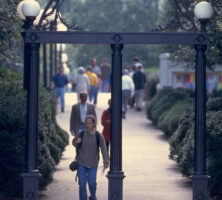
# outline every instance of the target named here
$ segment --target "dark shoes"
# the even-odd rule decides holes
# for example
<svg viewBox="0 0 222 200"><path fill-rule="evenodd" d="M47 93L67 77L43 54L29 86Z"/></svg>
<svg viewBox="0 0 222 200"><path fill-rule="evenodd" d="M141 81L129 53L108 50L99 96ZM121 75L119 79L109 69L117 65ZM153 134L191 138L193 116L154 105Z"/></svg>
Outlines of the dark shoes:
<svg viewBox="0 0 222 200"><path fill-rule="evenodd" d="M61 111L62 112L64 113L64 111L65 113L64 108L62 108Z"/></svg>

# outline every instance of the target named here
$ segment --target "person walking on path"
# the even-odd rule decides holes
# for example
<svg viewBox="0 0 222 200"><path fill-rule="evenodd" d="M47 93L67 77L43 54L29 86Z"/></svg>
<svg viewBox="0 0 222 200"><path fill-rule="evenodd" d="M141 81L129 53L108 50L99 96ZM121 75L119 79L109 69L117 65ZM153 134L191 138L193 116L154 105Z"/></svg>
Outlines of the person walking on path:
<svg viewBox="0 0 222 200"><path fill-rule="evenodd" d="M108 158L107 151L104 138L103 135L96 131L96 118L92 115L87 115L86 118L85 122L86 126L86 129L77 133L77 134L73 140L72 144L76 147L78 152L77 155L76 159L78 164L77 171L79 187L79 200L87 200L87 194L86 185L88 181L88 183L90 194L89 200L96 200L96 189L97 185L96 181L97 171L99 160L99 148L101 149L102 157L103 155L103 160L104 170L108 167L109 163ZM82 136L80 135L83 134ZM99 139L96 138L98 137Z"/></svg>
<svg viewBox="0 0 222 200"><path fill-rule="evenodd" d="M90 67L88 67L86 74L88 76L90 83L90 88L89 99L91 103L94 99L94 105L96 105L96 101L97 101L95 96L96 94L96 90L98 86L98 81L97 76L96 74L92 72L92 68Z"/></svg>
<svg viewBox="0 0 222 200"><path fill-rule="evenodd" d="M96 117L94 118L98 117L96 115L95 109L93 104L87 103L87 93L86 91L82 91L81 93L80 91L80 102L77 102L79 103L73 105L72 108L70 119L70 131L72 135L76 135L76 133L80 130L82 130L86 128L85 124L85 120L87 115L92 115Z"/></svg>
<svg viewBox="0 0 222 200"><path fill-rule="evenodd" d="M108 155L109 155L109 150L110 138L111 122L111 99L108 100L108 105L109 107L105 110L103 111L101 119L101 123L104 128L103 129L102 133L105 139Z"/></svg>
<svg viewBox="0 0 222 200"><path fill-rule="evenodd" d="M129 74L129 70L125 69L124 70L123 74L125 74L122 77L122 118L125 119L126 117L127 107L129 100L130 96L132 97L134 94L134 84L132 79Z"/></svg>
<svg viewBox="0 0 222 200"><path fill-rule="evenodd" d="M67 85L69 82L67 77L64 73L64 68L65 67L61 66L59 68L59 73L56 74L52 77L51 82L51 89L54 89L55 95L56 93L57 104L58 106L58 100L60 96L61 102L61 112L64 112L65 110L65 101L64 97L65 93L68 88L67 89Z"/></svg>
<svg viewBox="0 0 222 200"><path fill-rule="evenodd" d="M136 109L137 111L141 111L142 109L142 105L144 97L145 87L146 82L146 78L145 74L141 71L142 66L140 65L139 65L136 72L133 76L133 80L135 87L135 99Z"/></svg>
<svg viewBox="0 0 222 200"><path fill-rule="evenodd" d="M88 91L86 92L90 93L90 83L89 78L85 73L84 66L83 68L82 66L78 68L78 72L76 73L78 73L75 79L75 88L77 95L78 102L80 100L80 96L79 96L81 91Z"/></svg>
<svg viewBox="0 0 222 200"><path fill-rule="evenodd" d="M90 66L92 70L92 72L96 74L97 76L97 84L98 82L94 95L94 104L96 107L97 103L97 98L99 90L99 84L101 75L101 71L100 67L96 65L96 60L94 57L91 62L91 66Z"/></svg>
<svg viewBox="0 0 222 200"><path fill-rule="evenodd" d="M109 73L111 72L111 65L108 63L106 58L104 58L102 63L100 67L101 69L101 74L102 86L101 90L102 92L106 92L108 91L109 79L108 81L109 77Z"/></svg>
<svg viewBox="0 0 222 200"><path fill-rule="evenodd" d="M143 66L140 62L139 58L138 57L134 57L132 61L133 63L133 67L134 65L137 69L138 66L141 66L141 71L144 72Z"/></svg>

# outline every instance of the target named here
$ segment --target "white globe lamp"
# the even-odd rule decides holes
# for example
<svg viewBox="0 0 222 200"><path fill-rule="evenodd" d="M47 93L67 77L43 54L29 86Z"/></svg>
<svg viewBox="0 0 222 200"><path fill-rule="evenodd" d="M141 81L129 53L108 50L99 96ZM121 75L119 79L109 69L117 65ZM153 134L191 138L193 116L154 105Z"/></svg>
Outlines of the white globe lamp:
<svg viewBox="0 0 222 200"><path fill-rule="evenodd" d="M213 14L213 10L212 6L209 2L203 1L201 2L200 2L195 6L194 11L195 16L200 20L209 19L211 18Z"/></svg>
<svg viewBox="0 0 222 200"><path fill-rule="evenodd" d="M40 11L40 6L38 2L34 0L25 0L22 5L21 8L22 8L22 12L25 17L34 17L38 16L38 15Z"/></svg>

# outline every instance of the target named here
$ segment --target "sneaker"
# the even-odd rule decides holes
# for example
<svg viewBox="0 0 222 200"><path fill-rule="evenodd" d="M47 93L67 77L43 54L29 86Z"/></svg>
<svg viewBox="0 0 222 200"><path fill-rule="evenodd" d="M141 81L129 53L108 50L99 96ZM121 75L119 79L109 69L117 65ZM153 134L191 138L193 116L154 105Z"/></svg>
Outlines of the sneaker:
<svg viewBox="0 0 222 200"><path fill-rule="evenodd" d="M65 113L64 108L62 108L61 111L62 112L64 113L64 111Z"/></svg>

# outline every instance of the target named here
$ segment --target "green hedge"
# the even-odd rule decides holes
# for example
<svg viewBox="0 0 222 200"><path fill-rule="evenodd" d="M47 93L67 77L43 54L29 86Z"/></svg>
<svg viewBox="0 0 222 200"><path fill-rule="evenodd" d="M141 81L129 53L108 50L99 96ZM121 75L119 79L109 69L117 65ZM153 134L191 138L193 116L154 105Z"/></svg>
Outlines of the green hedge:
<svg viewBox="0 0 222 200"><path fill-rule="evenodd" d="M179 121L181 114L182 113L190 107L193 103L193 99L190 98L185 101L184 100L182 101L176 102L172 107L161 114L158 120L158 124L157 122L158 128L159 128L164 131L165 135L168 137L169 137L176 131L178 127Z"/></svg>
<svg viewBox="0 0 222 200"><path fill-rule="evenodd" d="M166 111L170 109L173 105L180 101L185 100L190 98L194 95L192 91L190 91L183 89L178 89L167 88L160 90L149 103L147 107L147 118L151 119L155 124L157 124L160 116Z"/></svg>
<svg viewBox="0 0 222 200"><path fill-rule="evenodd" d="M170 151L169 157L177 162L184 176L190 177L193 173L194 155L194 130L195 124L194 101L193 94L188 91L188 95L183 96L186 99L182 99L181 91L179 91L179 99L177 95L179 89L177 89L172 92L172 89L164 89L157 94L152 100L148 106L147 111L147 116L151 118L157 126L163 130L165 135L169 137ZM207 105L207 170L210 177L209 182L209 192L210 196L217 196L220 200L222 196L222 171L219 169L222 169L222 132L222 99L220 96L221 92L218 92L209 98ZM170 94L166 94L167 91ZM219 97L216 96L217 93ZM172 102L170 106L170 102Z"/></svg>
<svg viewBox="0 0 222 200"><path fill-rule="evenodd" d="M1 155L0 160L0 192L5 194L7 196L18 196L22 194L22 179L20 175L24 172L25 140L26 116L26 93L23 89L23 83L20 75L0 69L0 77L2 77L0 87L1 96L0 97L0 139L1 143L0 148ZM55 166L60 160L65 147L68 143L68 133L61 129L58 125L55 118L56 113L54 96L41 87L39 88L39 105L38 140L38 169L42 175L40 178L40 189L43 189L52 180L52 176L55 169Z"/></svg>
<svg viewBox="0 0 222 200"><path fill-rule="evenodd" d="M222 149L222 110L221 110L217 112L209 112L207 116L207 134L208 132L207 138L208 136L207 145L207 168L209 176L211 177L209 183L209 189L210 193L212 196L217 195L222 195L222 153L221 155Z"/></svg>
<svg viewBox="0 0 222 200"><path fill-rule="evenodd" d="M149 100L153 98L156 95L157 91L157 87L156 89L158 82L159 84L159 76L155 75L152 75L152 76L148 74L147 76L146 91L146 99Z"/></svg>

